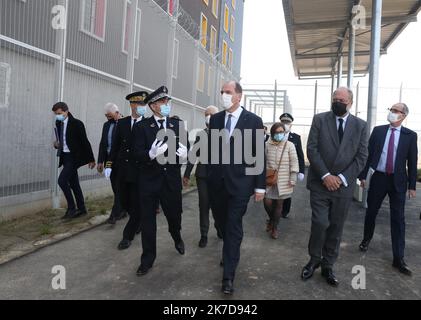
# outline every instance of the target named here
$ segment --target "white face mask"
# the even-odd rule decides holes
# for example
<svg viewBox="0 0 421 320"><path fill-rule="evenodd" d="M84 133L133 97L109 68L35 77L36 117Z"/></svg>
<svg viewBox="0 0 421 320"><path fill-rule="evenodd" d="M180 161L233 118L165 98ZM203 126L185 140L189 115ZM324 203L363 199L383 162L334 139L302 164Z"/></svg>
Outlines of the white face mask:
<svg viewBox="0 0 421 320"><path fill-rule="evenodd" d="M222 105L225 110L227 110L231 108L233 104L232 100L233 96L234 95L230 95L225 93L222 96Z"/></svg>
<svg viewBox="0 0 421 320"><path fill-rule="evenodd" d="M388 116L388 121L392 124L397 122L400 121L400 116L399 114L390 112Z"/></svg>
<svg viewBox="0 0 421 320"><path fill-rule="evenodd" d="M285 129L285 132L288 133L291 131L291 125L284 125Z"/></svg>
<svg viewBox="0 0 421 320"><path fill-rule="evenodd" d="M205 121L208 126L210 123L211 116L209 115L210 116L206 116L206 120Z"/></svg>

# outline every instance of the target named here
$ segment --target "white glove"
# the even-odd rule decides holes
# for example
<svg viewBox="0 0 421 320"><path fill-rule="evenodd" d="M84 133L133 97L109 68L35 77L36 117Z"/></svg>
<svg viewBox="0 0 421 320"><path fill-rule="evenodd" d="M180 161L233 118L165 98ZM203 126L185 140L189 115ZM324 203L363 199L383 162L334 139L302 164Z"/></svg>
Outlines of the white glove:
<svg viewBox="0 0 421 320"><path fill-rule="evenodd" d="M106 168L104 172L105 177L108 181L109 180L112 172L112 169L110 168Z"/></svg>
<svg viewBox="0 0 421 320"><path fill-rule="evenodd" d="M158 156L163 154L168 150L168 146L167 144L157 140L158 139L156 139L151 148L149 152L149 156L151 160L153 160L158 157Z"/></svg>
<svg viewBox="0 0 421 320"><path fill-rule="evenodd" d="M298 173L298 180L301 182L304 180L305 176L303 173Z"/></svg>
<svg viewBox="0 0 421 320"><path fill-rule="evenodd" d="M180 143L179 142L179 147L176 153L177 156L183 160L187 159L188 154L188 150L187 147Z"/></svg>

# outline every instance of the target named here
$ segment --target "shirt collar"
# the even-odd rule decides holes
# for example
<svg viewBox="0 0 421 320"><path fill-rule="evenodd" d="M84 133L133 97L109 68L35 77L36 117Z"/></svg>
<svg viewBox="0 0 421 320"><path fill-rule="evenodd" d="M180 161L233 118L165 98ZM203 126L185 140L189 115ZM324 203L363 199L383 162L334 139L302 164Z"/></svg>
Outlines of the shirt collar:
<svg viewBox="0 0 421 320"><path fill-rule="evenodd" d="M398 127L394 127L391 125L388 127L391 129L397 129L395 130L400 132L402 128L402 125Z"/></svg>
<svg viewBox="0 0 421 320"><path fill-rule="evenodd" d="M136 123L142 120L142 117L136 118L136 119L132 117L131 118L131 119L132 124L135 119L136 121Z"/></svg>
<svg viewBox="0 0 421 320"><path fill-rule="evenodd" d="M160 121L164 120L164 124L167 120L167 118L166 117L162 118L158 117L159 116L154 115L155 122L159 125L160 124L159 121L162 120Z"/></svg>
<svg viewBox="0 0 421 320"><path fill-rule="evenodd" d="M70 117L66 117L66 119L62 122L67 126L69 118Z"/></svg>
<svg viewBox="0 0 421 320"><path fill-rule="evenodd" d="M238 119L242 113L243 112L243 108L240 106L241 107L237 108L237 110L232 113L226 112L226 116L233 115L231 116Z"/></svg>
<svg viewBox="0 0 421 320"><path fill-rule="evenodd" d="M350 115L349 111L345 117L340 117L336 116L336 120L338 121L339 119L343 119L344 123L346 123L348 118Z"/></svg>

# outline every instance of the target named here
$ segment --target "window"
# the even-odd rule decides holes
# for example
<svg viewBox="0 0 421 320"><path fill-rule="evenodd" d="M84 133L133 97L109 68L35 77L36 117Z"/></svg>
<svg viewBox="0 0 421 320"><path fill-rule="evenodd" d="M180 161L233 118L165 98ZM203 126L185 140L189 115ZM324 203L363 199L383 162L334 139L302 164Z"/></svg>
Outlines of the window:
<svg viewBox="0 0 421 320"><path fill-rule="evenodd" d="M172 75L174 79L177 79L178 74L178 70L179 52L179 41L176 39L174 39L174 45L173 62L173 75Z"/></svg>
<svg viewBox="0 0 421 320"><path fill-rule="evenodd" d="M225 32L227 32L228 34L229 24L229 9L227 5L225 3L224 18L224 28Z"/></svg>
<svg viewBox="0 0 421 320"><path fill-rule="evenodd" d="M217 31L215 27L211 26L210 44L210 53L213 55L217 54L216 53L217 45L216 40L217 42Z"/></svg>
<svg viewBox="0 0 421 320"><path fill-rule="evenodd" d="M11 69L10 65L6 63L0 62L0 108L6 108L9 106L10 84L11 73Z"/></svg>
<svg viewBox="0 0 421 320"><path fill-rule="evenodd" d="M227 54L228 48L227 43L224 39L223 44L222 59L222 63L225 67L227 64Z"/></svg>
<svg viewBox="0 0 421 320"><path fill-rule="evenodd" d="M212 0L212 12L215 17L218 18L218 14L219 2L221 0Z"/></svg>
<svg viewBox="0 0 421 320"><path fill-rule="evenodd" d="M83 0L82 7L82 17L81 30L86 33L99 40L104 41L105 37L106 15L106 10L107 4L106 0Z"/></svg>
<svg viewBox="0 0 421 320"><path fill-rule="evenodd" d="M203 47L206 48L207 44L207 36L208 24L208 20L206 16L202 13L201 16L201 31L200 36L201 40L200 40Z"/></svg>
<svg viewBox="0 0 421 320"><path fill-rule="evenodd" d="M230 33L230 38L233 42L234 41L235 35L235 20L234 16L231 16L231 20Z"/></svg>
<svg viewBox="0 0 421 320"><path fill-rule="evenodd" d="M178 1L176 0L168 0L168 12L170 16L173 16L175 12L176 12L178 8L177 9L178 5Z"/></svg>
<svg viewBox="0 0 421 320"><path fill-rule="evenodd" d="M233 66L233 51L230 47L228 55L228 66L229 70L233 71L232 70Z"/></svg>
<svg viewBox="0 0 421 320"><path fill-rule="evenodd" d="M129 49L129 43L130 29L132 24L131 22L135 19L132 16L132 0L126 0L125 3L123 26L123 38L122 51L127 54ZM135 37L136 41L135 46L135 58L139 60L140 52L140 39L141 17L141 9L137 7L137 16L136 33Z"/></svg>
<svg viewBox="0 0 421 320"><path fill-rule="evenodd" d="M208 94L209 98L213 94L214 90L213 86L214 76L213 68L211 67L209 67L208 80Z"/></svg>
<svg viewBox="0 0 421 320"><path fill-rule="evenodd" d="M232 6L235 11L236 8L236 0L232 0Z"/></svg>
<svg viewBox="0 0 421 320"><path fill-rule="evenodd" d="M204 61L199 59L198 77L197 82L197 90L202 92L204 91L205 81L205 65Z"/></svg>

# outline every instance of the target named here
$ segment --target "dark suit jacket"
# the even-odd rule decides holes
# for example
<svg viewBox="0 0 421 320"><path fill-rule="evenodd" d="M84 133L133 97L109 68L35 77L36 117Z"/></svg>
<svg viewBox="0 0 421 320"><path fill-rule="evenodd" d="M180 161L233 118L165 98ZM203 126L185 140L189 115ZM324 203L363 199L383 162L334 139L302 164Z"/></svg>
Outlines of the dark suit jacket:
<svg viewBox="0 0 421 320"><path fill-rule="evenodd" d="M210 131L208 144L209 150L208 179L209 187L219 189L225 185L226 190L232 195L247 196L253 195L256 189L266 189L266 165L264 147L264 136L263 131L259 137L257 131L258 130L264 130L262 119L256 115L244 109L241 114L238 120L236 128L241 131L243 138L245 129L252 130L252 141L251 145L247 143L242 139L241 143L243 152L241 156L242 164L234 164L234 140L231 136L230 143L230 164L223 164L222 159L222 144L226 142L221 140L219 151L219 164L212 164L212 130L223 130L225 127L225 111L214 115L211 119L209 129ZM244 150L251 151L251 155L260 157L263 162L263 169L261 173L257 175L246 175L246 169L255 167L256 164L247 164L244 157ZM257 144L261 144L259 147L261 154L257 155Z"/></svg>
<svg viewBox="0 0 421 320"><path fill-rule="evenodd" d="M119 120L117 124L112 145L110 156L110 162L107 166L110 164L113 166L117 166L119 170L119 175L124 178L126 182L137 182L138 163L133 156L132 147L135 128L131 129L132 121L131 115L127 117ZM136 123L137 124L133 127L137 127L143 120Z"/></svg>
<svg viewBox="0 0 421 320"><path fill-rule="evenodd" d="M310 164L307 182L307 188L314 192L328 193L333 196L345 198L352 198L354 193L357 177L363 169L366 163L368 155L368 135L366 122L350 114L347 120L342 143L339 143L339 138L335 115L331 111L315 115L309 135L307 149L307 154ZM348 182L348 188L342 185L340 189L334 192L329 192L323 185L322 177L328 173L335 175L342 174Z"/></svg>
<svg viewBox="0 0 421 320"><path fill-rule="evenodd" d="M117 122L113 121L108 121L104 123L102 133L101 140L99 146L98 159L98 163L104 163L108 161L108 151L107 153L108 145L108 137L109 129L112 123L114 123L115 124L112 135L112 141L115 135L117 124Z"/></svg>
<svg viewBox="0 0 421 320"><path fill-rule="evenodd" d="M417 142L417 134L403 126L401 129L399 142L396 157L394 171L394 181L397 192L405 192L409 189L412 190L416 190L417 170L418 153ZM358 178L362 179L366 179L367 174L370 167L375 170L377 169L381 156L385 142L387 133L390 126L388 125L382 125L374 128L369 141L369 157L365 168Z"/></svg>
<svg viewBox="0 0 421 320"><path fill-rule="evenodd" d="M304 153L302 147L301 137L297 134L293 133L290 133L289 136L288 140L295 145L296 150L298 158L299 166L299 172L304 174L305 172L305 166Z"/></svg>
<svg viewBox="0 0 421 320"><path fill-rule="evenodd" d="M66 132L66 143L76 163L77 169L87 164L95 161L91 145L87 137L85 128L83 122L75 118L69 112L68 116L68 120ZM59 136L61 133L61 127L63 123L59 121L55 121ZM63 166L63 160L60 156L59 167Z"/></svg>
<svg viewBox="0 0 421 320"><path fill-rule="evenodd" d="M199 162L198 161L195 173L196 178L206 179L207 177L207 165ZM191 173L194 167L195 163L191 163L189 160L184 174L184 177L190 178ZM196 138L194 145L200 142L200 138L199 134ZM208 134L208 130L207 128L203 130ZM197 157L199 157L201 152L197 152Z"/></svg>
<svg viewBox="0 0 421 320"><path fill-rule="evenodd" d="M149 156L149 152L156 138L159 131L159 128L153 116L136 125L134 132L134 159L139 162L140 168L138 181L141 192L148 193L153 193L160 192L162 189L163 183L167 183L171 190L177 192L181 192L182 188L181 169L181 165L177 156L177 163L161 165L156 159L151 160ZM180 129L184 128L181 120L173 118L166 118L167 130L171 130L174 132L176 139L175 153L178 148L178 146L180 139ZM188 142L183 143L188 147Z"/></svg>

